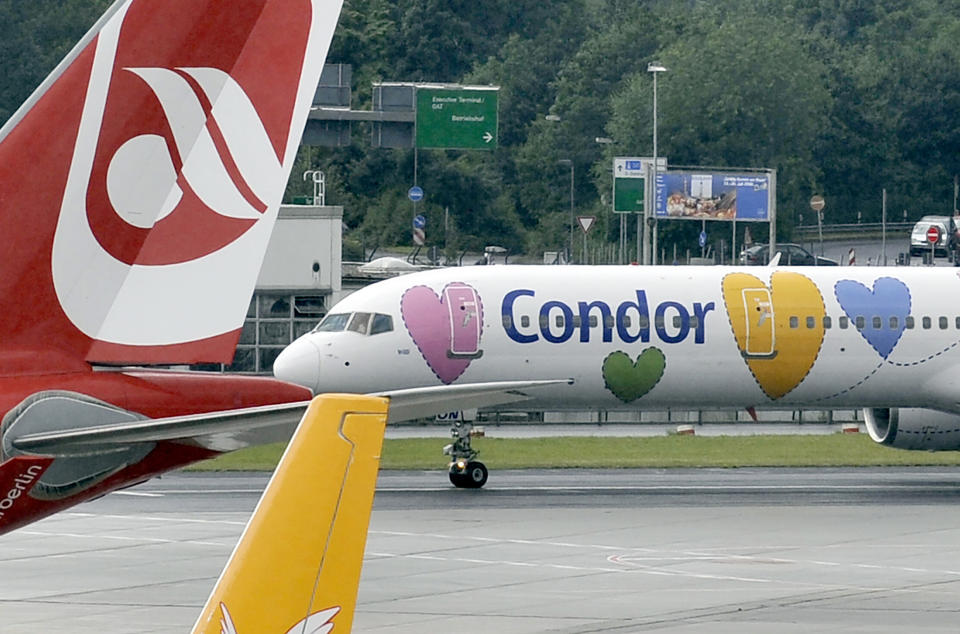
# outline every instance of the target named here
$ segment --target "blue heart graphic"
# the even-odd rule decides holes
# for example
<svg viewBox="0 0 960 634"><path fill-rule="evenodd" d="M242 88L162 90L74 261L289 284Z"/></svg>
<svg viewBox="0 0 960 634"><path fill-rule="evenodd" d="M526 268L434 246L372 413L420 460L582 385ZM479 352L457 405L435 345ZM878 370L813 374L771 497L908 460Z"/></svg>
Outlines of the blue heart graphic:
<svg viewBox="0 0 960 634"><path fill-rule="evenodd" d="M846 315L854 322L859 315L865 319L864 328L860 329L860 333L873 348L885 359L893 351L905 328L905 319L911 309L911 299L908 287L900 280L889 277L883 277L875 280L872 291L860 282L849 280L838 281L835 286L835 295ZM874 328L873 317L881 317L881 328ZM896 317L896 328L890 328L891 317Z"/></svg>

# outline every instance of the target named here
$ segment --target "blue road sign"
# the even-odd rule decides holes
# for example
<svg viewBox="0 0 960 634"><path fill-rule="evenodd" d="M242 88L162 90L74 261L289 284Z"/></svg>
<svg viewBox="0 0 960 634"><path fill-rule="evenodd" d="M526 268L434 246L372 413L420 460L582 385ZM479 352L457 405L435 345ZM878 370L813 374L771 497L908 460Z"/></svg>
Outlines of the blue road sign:
<svg viewBox="0 0 960 634"><path fill-rule="evenodd" d="M419 201L423 199L424 195L423 189L418 186L412 186L408 191L408 197L411 201L415 202Z"/></svg>
<svg viewBox="0 0 960 634"><path fill-rule="evenodd" d="M413 227L416 229L424 229L426 224L426 218L422 215L416 215L413 220Z"/></svg>
<svg viewBox="0 0 960 634"><path fill-rule="evenodd" d="M701 231L699 235L699 246L703 248L706 244L707 240L707 235L705 231Z"/></svg>

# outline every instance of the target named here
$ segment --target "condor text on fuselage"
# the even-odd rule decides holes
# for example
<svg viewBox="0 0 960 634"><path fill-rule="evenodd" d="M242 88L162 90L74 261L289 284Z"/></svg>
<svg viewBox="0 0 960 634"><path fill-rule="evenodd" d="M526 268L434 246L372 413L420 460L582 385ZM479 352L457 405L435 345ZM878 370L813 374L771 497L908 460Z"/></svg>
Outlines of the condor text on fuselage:
<svg viewBox="0 0 960 634"><path fill-rule="evenodd" d="M614 307L602 300L578 301L575 307L561 300L539 301L535 289L518 289L507 292L503 299L501 311L503 328L507 336L517 343L525 344L537 342L541 338L548 342L558 344L569 341L578 330L578 342L587 343L591 340L591 330L599 327L601 340L605 343L613 342L614 331L622 343L649 342L651 334L650 310L646 290L635 290L636 301L624 300ZM693 330L695 344L705 343L705 316L716 307L714 302L693 302L690 308L677 301L666 300L654 305L653 328L659 340L667 344L681 343ZM537 315L536 326L531 323L530 314Z"/></svg>

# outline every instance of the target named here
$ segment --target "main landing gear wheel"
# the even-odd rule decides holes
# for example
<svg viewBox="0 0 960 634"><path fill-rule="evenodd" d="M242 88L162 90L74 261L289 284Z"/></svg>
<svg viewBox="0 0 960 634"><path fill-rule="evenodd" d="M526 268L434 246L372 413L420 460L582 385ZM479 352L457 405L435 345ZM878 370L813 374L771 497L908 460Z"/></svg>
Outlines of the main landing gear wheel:
<svg viewBox="0 0 960 634"><path fill-rule="evenodd" d="M476 461L467 462L462 472L455 464L451 466L449 476L451 483L458 488L482 488L488 479L488 470L483 463Z"/></svg>
<svg viewBox="0 0 960 634"><path fill-rule="evenodd" d="M450 456L449 473L450 482L457 488L468 488L475 489L483 487L488 478L488 470L484 464L475 459L479 453L471 447L471 439L474 434L473 423L462 421L455 421L451 427L451 435L455 442L444 447L444 454ZM478 430L478 435L482 435L482 431Z"/></svg>

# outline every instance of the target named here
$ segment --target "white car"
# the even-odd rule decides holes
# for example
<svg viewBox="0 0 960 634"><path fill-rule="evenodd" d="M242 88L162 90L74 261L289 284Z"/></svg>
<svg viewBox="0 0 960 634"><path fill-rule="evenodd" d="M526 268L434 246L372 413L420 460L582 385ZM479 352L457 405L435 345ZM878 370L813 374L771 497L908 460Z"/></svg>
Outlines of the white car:
<svg viewBox="0 0 960 634"><path fill-rule="evenodd" d="M917 256L930 251L932 245L928 239L928 232L931 227L937 227L939 231L939 238L933 247L935 255L946 256L953 249L956 242L957 223L951 216L924 216L914 225L910 239L910 256Z"/></svg>

